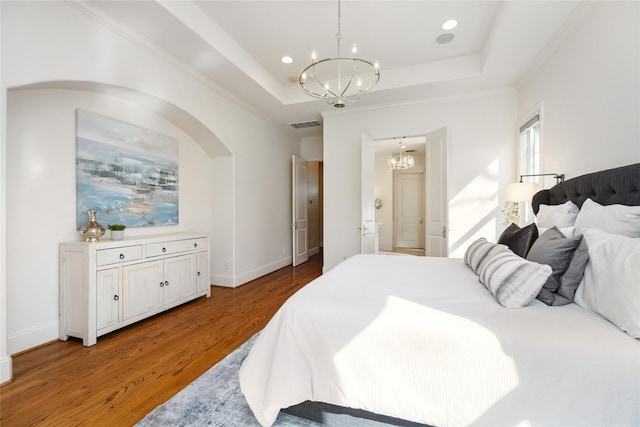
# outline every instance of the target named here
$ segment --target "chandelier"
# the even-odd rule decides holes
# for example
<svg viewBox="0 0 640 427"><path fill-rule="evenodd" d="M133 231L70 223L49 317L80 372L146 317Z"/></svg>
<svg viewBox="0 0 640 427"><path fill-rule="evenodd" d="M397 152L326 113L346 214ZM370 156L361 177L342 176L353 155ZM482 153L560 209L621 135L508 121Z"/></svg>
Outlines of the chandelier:
<svg viewBox="0 0 640 427"><path fill-rule="evenodd" d="M357 49L354 44L351 57L341 57L341 4L338 0L338 31L336 35L337 43L337 57L317 60L316 52L312 51L312 63L304 69L299 78L299 82L306 93L312 97L324 99L331 105L337 108L345 107L345 101L354 102L359 98L361 94L370 90L379 81L380 75L377 62L373 63L356 57Z"/></svg>
<svg viewBox="0 0 640 427"><path fill-rule="evenodd" d="M399 154L395 154L387 161L387 165L389 169L394 170L405 170L414 167L414 160L413 156L406 154L405 150L406 146L402 144L402 141L400 141L400 150L401 150Z"/></svg>

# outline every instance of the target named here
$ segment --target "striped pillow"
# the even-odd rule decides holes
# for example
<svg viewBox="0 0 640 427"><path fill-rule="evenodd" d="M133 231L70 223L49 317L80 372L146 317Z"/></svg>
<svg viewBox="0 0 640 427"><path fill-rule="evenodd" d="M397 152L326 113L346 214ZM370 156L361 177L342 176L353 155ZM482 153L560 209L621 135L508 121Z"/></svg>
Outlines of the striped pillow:
<svg viewBox="0 0 640 427"><path fill-rule="evenodd" d="M487 242L486 238L482 237L473 242L466 251L464 257L465 264L467 265L477 274L488 260L496 254L508 250L508 247L505 245Z"/></svg>
<svg viewBox="0 0 640 427"><path fill-rule="evenodd" d="M509 250L497 253L484 263L479 273L479 279L482 284L487 287L501 305L507 308L520 308L526 306L536 297L553 271L550 266L528 261Z"/></svg>

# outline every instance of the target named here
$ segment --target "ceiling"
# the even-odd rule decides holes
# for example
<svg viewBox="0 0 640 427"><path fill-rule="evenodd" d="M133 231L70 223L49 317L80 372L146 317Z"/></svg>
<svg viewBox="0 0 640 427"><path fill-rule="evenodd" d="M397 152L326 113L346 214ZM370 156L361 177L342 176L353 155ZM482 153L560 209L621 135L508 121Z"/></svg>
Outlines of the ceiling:
<svg viewBox="0 0 640 427"><path fill-rule="evenodd" d="M536 62L546 47L561 34L576 13L581 1L375 1L343 0L341 7L342 56L355 43L358 47L358 57L380 63L381 79L377 86L354 104L348 104L345 109L410 102L423 99L514 86ZM289 77L297 77L310 62L310 52L315 50L320 58L336 56L338 1L150 1L81 1L82 6L90 9L141 42L152 47L220 90L265 115L301 137L322 134L321 126L294 130L289 124L323 119L321 113L336 110L324 101L308 97L297 83L292 83ZM451 31L442 30L442 24L449 19L456 19L459 25ZM450 43L441 44L435 40L445 32L455 35ZM287 54L295 60L292 64L283 64L279 59Z"/></svg>

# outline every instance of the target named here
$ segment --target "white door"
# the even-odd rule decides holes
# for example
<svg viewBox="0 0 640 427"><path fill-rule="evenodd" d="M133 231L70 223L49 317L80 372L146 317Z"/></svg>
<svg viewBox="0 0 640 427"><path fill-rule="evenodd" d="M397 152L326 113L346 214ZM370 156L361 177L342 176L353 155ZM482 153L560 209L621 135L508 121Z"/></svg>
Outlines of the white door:
<svg viewBox="0 0 640 427"><path fill-rule="evenodd" d="M448 210L447 187L447 139L446 128L427 134L426 151L426 174L427 194L426 212L427 216L425 255L448 257Z"/></svg>
<svg viewBox="0 0 640 427"><path fill-rule="evenodd" d="M361 253L366 254L377 253L376 242L375 209L374 207L375 189L375 140L368 135L362 134L361 147L361 223L360 227L361 235Z"/></svg>
<svg viewBox="0 0 640 427"><path fill-rule="evenodd" d="M410 248L423 249L425 236L424 227L424 175L422 171L418 172L396 172L395 177L395 187L394 191L395 199L395 224L396 228L395 232L396 240L395 247L402 248Z"/></svg>
<svg viewBox="0 0 640 427"><path fill-rule="evenodd" d="M293 267L308 261L308 214L307 203L308 199L307 162L300 158L294 155L292 163L292 237Z"/></svg>

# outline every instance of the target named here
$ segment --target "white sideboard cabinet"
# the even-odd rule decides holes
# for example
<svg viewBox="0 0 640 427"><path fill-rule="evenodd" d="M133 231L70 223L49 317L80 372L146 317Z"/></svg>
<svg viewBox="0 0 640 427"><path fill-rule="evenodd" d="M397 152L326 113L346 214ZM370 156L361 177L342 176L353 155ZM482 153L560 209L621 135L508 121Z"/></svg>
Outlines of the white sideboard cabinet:
<svg viewBox="0 0 640 427"><path fill-rule="evenodd" d="M82 338L84 346L96 345L97 337L196 298L204 296L210 297L209 255L209 239L206 233L175 233L145 237L135 237L117 241L106 240L95 242L69 242L60 244L60 340L66 340L70 337Z"/></svg>

